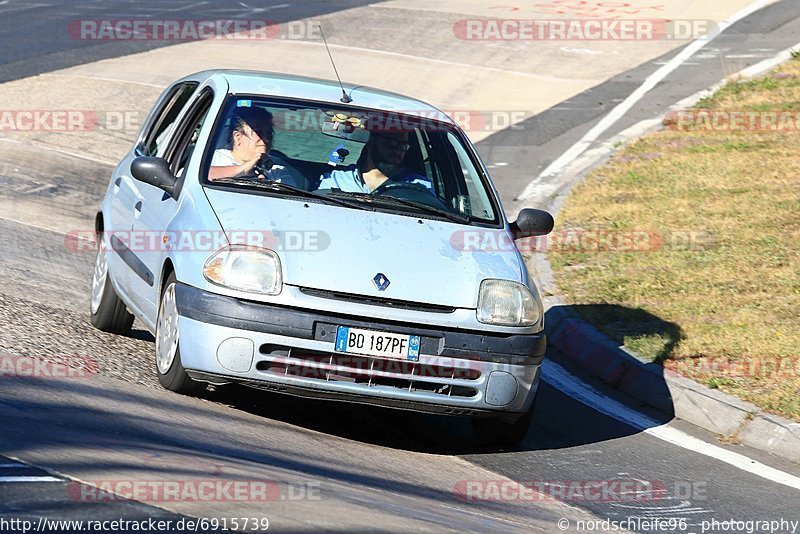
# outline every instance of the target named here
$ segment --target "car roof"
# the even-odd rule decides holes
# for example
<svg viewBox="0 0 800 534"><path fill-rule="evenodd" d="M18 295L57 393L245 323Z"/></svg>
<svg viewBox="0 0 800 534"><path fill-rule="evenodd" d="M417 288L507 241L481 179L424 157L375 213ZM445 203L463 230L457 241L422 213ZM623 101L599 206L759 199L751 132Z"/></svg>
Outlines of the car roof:
<svg viewBox="0 0 800 534"><path fill-rule="evenodd" d="M286 98L294 98L329 103L335 106L347 106L341 101L342 89L337 81L273 72L225 69L201 71L188 76L182 79L202 82L215 76L226 81L231 94L261 95ZM389 112L410 113L416 115L424 114L425 117L450 124L455 124L444 112L425 102L399 94L375 88L343 82L344 89L353 101L349 105Z"/></svg>

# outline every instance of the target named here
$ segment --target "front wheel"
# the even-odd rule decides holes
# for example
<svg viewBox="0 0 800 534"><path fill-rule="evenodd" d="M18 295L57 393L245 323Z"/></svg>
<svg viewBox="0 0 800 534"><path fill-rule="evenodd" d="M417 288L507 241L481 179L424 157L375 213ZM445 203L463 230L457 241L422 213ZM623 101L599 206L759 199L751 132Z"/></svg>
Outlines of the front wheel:
<svg viewBox="0 0 800 534"><path fill-rule="evenodd" d="M181 362L179 342L178 314L175 290L177 282L175 275L171 273L167 279L160 300L158 317L156 325L156 371L160 383L164 388L181 394L194 395L205 389L204 384L196 382L189 377Z"/></svg>
<svg viewBox="0 0 800 534"><path fill-rule="evenodd" d="M93 275L91 291L90 314L91 324L102 331L118 334L124 334L130 332L134 317L127 309L125 304L116 293L109 278L107 255L101 241L99 245Z"/></svg>

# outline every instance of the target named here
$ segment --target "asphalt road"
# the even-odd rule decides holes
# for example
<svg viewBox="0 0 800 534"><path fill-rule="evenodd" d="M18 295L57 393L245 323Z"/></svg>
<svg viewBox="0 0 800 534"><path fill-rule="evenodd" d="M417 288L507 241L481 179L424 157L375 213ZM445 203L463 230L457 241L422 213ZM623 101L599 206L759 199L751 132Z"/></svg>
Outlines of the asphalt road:
<svg viewBox="0 0 800 534"><path fill-rule="evenodd" d="M678 432L672 442L616 413L589 406L549 382L546 374L533 426L519 451L482 450L474 442L464 421L342 404L301 400L238 388L209 392L200 399L182 398L159 389L153 373L153 338L138 325L130 337L104 335L90 327L86 313L93 254L77 251L64 232L83 229L104 191L111 168L57 154L4 145L0 160L0 199L38 217L19 223L0 216L0 353L51 359L75 354L97 362L100 372L83 379L4 379L0 394L0 452L43 468L0 467L0 519L49 517L62 519L219 517L244 512L269 518L271 530L364 530L377 527L389 531L554 531L557 519L568 519L573 533L579 520L641 518L637 532L699 532L703 520L798 520L799 490L716 459L731 450L797 478L800 468L736 444L720 444L715 437L677 420L664 426ZM501 132L478 144L507 203L539 172L659 66L657 60L620 76L535 117L520 130ZM719 80L725 75L799 42L798 1L782 2L738 24L692 63L676 71L613 129L608 136ZM119 44L92 46L51 37L78 13L97 8L98 17L136 11L128 2L26 4L10 0L0 3L0 28L22 45L2 49L0 81L134 51ZM232 480L271 480L281 492L269 502L98 502L74 498L68 480L200 481L221 477ZM664 491L649 500L630 495L587 502L575 496L522 502L465 502L456 495L459 482L503 480L551 482L648 480ZM283 13L276 7L269 17L280 21L334 9L326 2ZM637 408L570 367L571 382ZM58 479L50 482L4 482L12 471ZM226 5L209 2L191 17L211 16ZM693 437L712 446L700 452L686 448ZM550 351L550 362L568 367L558 353ZM164 2L163 13L182 5ZM19 462L0 458L3 465Z"/></svg>
<svg viewBox="0 0 800 534"><path fill-rule="evenodd" d="M93 488L12 459L0 456L0 525L0 530L4 532L31 530L37 527L41 518L50 518L54 522L38 526L40 532L67 532L80 531L73 522L86 519L86 507L76 507L69 494L83 492L90 495ZM181 520L190 522L192 518L170 513L158 508L127 499L108 499L91 502L91 519L99 522L123 520L147 523L151 521L170 521L177 526Z"/></svg>
<svg viewBox="0 0 800 534"><path fill-rule="evenodd" d="M29 2L25 0L3 0L0 4L0 29L5 43L14 43L0 48L0 83L76 65L171 45L174 41L135 40L113 41L80 40L67 30L71 24L81 20L135 20L160 19L215 20L219 19L262 20L279 23L340 11L374 2L348 0L305 2L301 3L254 0L243 2L230 2L223 0L160 0L144 2L120 0L61 0L42 2Z"/></svg>

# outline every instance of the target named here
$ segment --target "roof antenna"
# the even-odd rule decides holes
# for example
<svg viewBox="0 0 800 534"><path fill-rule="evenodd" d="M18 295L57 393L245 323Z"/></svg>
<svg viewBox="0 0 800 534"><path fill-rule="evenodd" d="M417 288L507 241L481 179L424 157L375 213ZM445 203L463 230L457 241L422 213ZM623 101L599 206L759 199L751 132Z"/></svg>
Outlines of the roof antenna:
<svg viewBox="0 0 800 534"><path fill-rule="evenodd" d="M319 29L328 54L332 64L335 73L340 86L342 90L342 98L339 100L344 103L349 103L353 101L347 94L344 88L340 78L333 59L328 45L323 32L320 24Z"/></svg>

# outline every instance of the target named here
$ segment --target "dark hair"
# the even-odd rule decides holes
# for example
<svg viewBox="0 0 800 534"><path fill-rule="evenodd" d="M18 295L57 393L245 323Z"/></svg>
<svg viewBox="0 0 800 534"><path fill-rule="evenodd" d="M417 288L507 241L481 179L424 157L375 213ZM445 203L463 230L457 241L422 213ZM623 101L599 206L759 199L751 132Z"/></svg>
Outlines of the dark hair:
<svg viewBox="0 0 800 534"><path fill-rule="evenodd" d="M266 109L255 107L241 107L234 110L231 115L230 120L229 133L227 137L228 148L233 149L233 133L236 131L243 133L245 124L249 126L254 131L266 142L271 142L274 136L273 118L271 113Z"/></svg>

